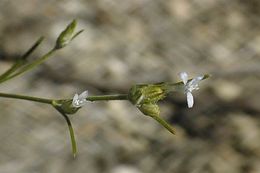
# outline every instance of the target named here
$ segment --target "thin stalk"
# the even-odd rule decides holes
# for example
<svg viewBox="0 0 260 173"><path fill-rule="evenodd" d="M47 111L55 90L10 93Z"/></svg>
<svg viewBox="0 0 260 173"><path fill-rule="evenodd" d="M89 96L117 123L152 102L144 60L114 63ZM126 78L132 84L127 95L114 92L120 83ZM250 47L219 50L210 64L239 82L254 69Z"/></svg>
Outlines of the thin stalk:
<svg viewBox="0 0 260 173"><path fill-rule="evenodd" d="M54 107L64 118L65 119L69 129L70 137L71 140L72 152L75 159L77 152L77 146L74 133L73 127L71 122L68 116L61 110L57 107L54 106Z"/></svg>
<svg viewBox="0 0 260 173"><path fill-rule="evenodd" d="M21 58L21 59L25 60L33 53L31 52L35 52L34 51L41 43L44 39L43 35L42 37L39 38L33 45Z"/></svg>
<svg viewBox="0 0 260 173"><path fill-rule="evenodd" d="M21 95L14 94L4 93L0 93L0 97L10 98L17 99L32 101L42 103L48 104L52 104L52 100L50 99L41 98L29 96Z"/></svg>
<svg viewBox="0 0 260 173"><path fill-rule="evenodd" d="M23 95L14 94L4 93L0 93L0 97L10 98L17 99L32 101L37 102L49 104L52 104L52 99L41 98L29 96ZM92 101L101 101L118 100L128 100L127 94L120 94L116 95L108 95L92 96L87 97L86 100Z"/></svg>
<svg viewBox="0 0 260 173"><path fill-rule="evenodd" d="M90 96L86 98L86 100L91 101L102 101L117 100L128 100L128 95L126 94L119 94L115 95L106 95L94 96Z"/></svg>
<svg viewBox="0 0 260 173"><path fill-rule="evenodd" d="M151 117L161 124L163 126L170 132L173 134L176 134L175 129L163 119L158 116L151 116Z"/></svg>
<svg viewBox="0 0 260 173"><path fill-rule="evenodd" d="M15 71L20 67L22 66L23 62L21 61L17 61L16 63L12 65L9 69L0 76L0 84L1 82L2 81L3 81L11 74Z"/></svg>
<svg viewBox="0 0 260 173"><path fill-rule="evenodd" d="M5 79L6 78L14 72L19 68L25 64L26 62L26 60L32 53L41 43L43 41L44 37L40 37L33 45L25 54L23 54L21 58L17 60L17 62L10 67L12 68L10 68L4 73L0 76L0 81Z"/></svg>
<svg viewBox="0 0 260 173"><path fill-rule="evenodd" d="M2 80L0 80L0 83L2 83L15 77L23 73L28 71L37 66L41 64L53 54L56 50L57 49L53 49L51 50L46 54L40 58L36 60L30 64L29 64L25 66L20 70L16 73Z"/></svg>

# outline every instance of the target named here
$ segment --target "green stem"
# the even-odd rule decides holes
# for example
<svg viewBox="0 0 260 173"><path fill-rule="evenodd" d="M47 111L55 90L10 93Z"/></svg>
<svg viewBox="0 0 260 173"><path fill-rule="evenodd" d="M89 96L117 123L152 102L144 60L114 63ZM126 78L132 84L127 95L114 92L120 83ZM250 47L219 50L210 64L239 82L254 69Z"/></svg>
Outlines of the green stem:
<svg viewBox="0 0 260 173"><path fill-rule="evenodd" d="M15 71L23 64L22 61L17 61L16 63L12 65L9 69L0 76L0 84L3 80L4 82L6 78Z"/></svg>
<svg viewBox="0 0 260 173"><path fill-rule="evenodd" d="M16 63L12 65L10 69L9 69L4 73L0 76L0 81L5 79L6 78L15 71L26 63L26 60L32 53L41 43L43 41L44 37L40 37L27 52L23 55L22 56L20 59L18 59Z"/></svg>
<svg viewBox="0 0 260 173"><path fill-rule="evenodd" d="M41 98L29 96L23 95L12 94L6 93L0 93L0 97L11 98L25 100L37 102L49 104L52 104L52 99ZM86 100L93 101L101 101L118 100L128 100L127 94L119 94L117 95L106 95L94 96L90 96L86 98Z"/></svg>
<svg viewBox="0 0 260 173"><path fill-rule="evenodd" d="M28 71L37 66L41 64L53 54L56 50L57 49L53 49L51 50L46 54L40 58L36 60L30 64L29 64L25 66L20 70L16 73L2 80L0 80L0 83L2 83L15 77L23 73Z"/></svg>
<svg viewBox="0 0 260 173"><path fill-rule="evenodd" d="M151 117L161 124L163 126L170 132L173 134L176 134L175 129L163 119L161 117L157 116L151 116Z"/></svg>
<svg viewBox="0 0 260 173"><path fill-rule="evenodd" d="M117 100L128 100L128 95L126 94L119 94L115 95L106 95L94 96L90 96L86 98L86 100L91 101L102 101Z"/></svg>
<svg viewBox="0 0 260 173"><path fill-rule="evenodd" d="M33 45L21 58L21 59L25 60L33 53L31 52L35 52L34 51L41 43L44 39L43 35L42 37L39 38Z"/></svg>
<svg viewBox="0 0 260 173"><path fill-rule="evenodd" d="M4 93L0 93L0 97L10 98L17 99L32 101L37 102L48 104L51 104L65 119L69 129L70 136L72 147L72 152L74 157L76 156L77 152L77 147L74 132L71 122L69 118L64 112L64 111L54 104L53 103L54 100L42 98L28 96L22 95L12 94ZM88 97L87 100L92 101L99 101L118 100L126 100L128 99L127 94L119 94L117 95L110 95L92 96Z"/></svg>
<svg viewBox="0 0 260 173"><path fill-rule="evenodd" d="M42 103L48 104L52 104L52 100L50 99L41 98L29 96L22 95L12 94L4 93L0 93L0 97L10 98L17 99L32 101Z"/></svg>
<svg viewBox="0 0 260 173"><path fill-rule="evenodd" d="M77 146L74 133L73 127L71 122L68 116L61 110L57 107L54 106L54 107L64 118L65 119L69 129L70 137L71 140L72 152L75 159L77 152Z"/></svg>

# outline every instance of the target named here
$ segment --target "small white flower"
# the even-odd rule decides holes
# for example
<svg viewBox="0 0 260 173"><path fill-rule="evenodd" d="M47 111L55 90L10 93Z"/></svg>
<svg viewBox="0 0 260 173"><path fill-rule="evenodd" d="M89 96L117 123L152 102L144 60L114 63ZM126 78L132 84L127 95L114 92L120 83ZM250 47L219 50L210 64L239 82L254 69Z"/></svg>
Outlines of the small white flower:
<svg viewBox="0 0 260 173"><path fill-rule="evenodd" d="M193 80L188 81L188 76L186 72L182 72L180 73L179 74L179 75L182 80L184 84L184 92L187 96L187 103L189 108L192 108L194 103L194 99L192 93L193 90L197 90L199 89L198 84L203 78L203 76L199 76L192 79Z"/></svg>
<svg viewBox="0 0 260 173"><path fill-rule="evenodd" d="M85 91L83 92L79 95L76 93L73 98L72 105L72 106L77 108L81 107L86 104L87 100L86 99L88 96L88 91Z"/></svg>

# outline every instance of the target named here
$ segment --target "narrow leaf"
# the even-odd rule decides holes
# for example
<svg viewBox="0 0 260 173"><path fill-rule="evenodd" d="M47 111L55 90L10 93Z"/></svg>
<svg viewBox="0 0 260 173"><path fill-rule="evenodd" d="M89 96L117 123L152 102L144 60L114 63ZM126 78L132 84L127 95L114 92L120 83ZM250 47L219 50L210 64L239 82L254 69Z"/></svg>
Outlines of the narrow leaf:
<svg viewBox="0 0 260 173"><path fill-rule="evenodd" d="M23 61L24 60L28 59L26 58L29 57L32 52L39 46L44 39L44 37L40 37L33 45L22 57Z"/></svg>
<svg viewBox="0 0 260 173"><path fill-rule="evenodd" d="M25 54L23 54L21 58L17 60L15 64L14 63L10 69L9 69L4 73L0 76L0 83L4 82L6 78L7 78L12 74L18 69L26 63L26 60L31 54L41 43L44 39L44 37L40 37L32 46Z"/></svg>

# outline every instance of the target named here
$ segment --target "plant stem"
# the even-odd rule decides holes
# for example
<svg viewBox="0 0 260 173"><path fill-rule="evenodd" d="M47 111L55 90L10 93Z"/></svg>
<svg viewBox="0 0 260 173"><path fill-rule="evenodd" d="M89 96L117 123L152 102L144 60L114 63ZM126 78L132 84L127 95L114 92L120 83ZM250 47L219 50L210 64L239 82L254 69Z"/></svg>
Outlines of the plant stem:
<svg viewBox="0 0 260 173"><path fill-rule="evenodd" d="M16 70L22 65L22 61L17 61L16 63L12 65L9 69L0 76L0 82L1 84L3 80L4 82L6 78Z"/></svg>
<svg viewBox="0 0 260 173"><path fill-rule="evenodd" d="M23 73L28 71L37 66L41 64L53 54L57 49L53 49L51 50L46 54L40 58L36 60L30 64L29 64L25 66L20 70L16 73L5 78L6 79L0 80L0 83L2 83L15 77Z"/></svg>
<svg viewBox="0 0 260 173"><path fill-rule="evenodd" d="M17 99L32 101L42 103L48 104L52 104L52 100L50 99L41 98L29 96L22 95L12 94L4 93L0 93L0 97L10 98Z"/></svg>
<svg viewBox="0 0 260 173"><path fill-rule="evenodd" d="M29 96L13 94L5 93L0 93L0 97L10 98L17 99L32 101L37 102L49 104L52 104L52 99L41 98ZM90 96L85 99L93 102L94 101L101 101L118 100L128 100L127 95L128 94L119 94L115 95L106 95L94 96Z"/></svg>
<svg viewBox="0 0 260 173"><path fill-rule="evenodd" d="M73 127L71 122L68 116L61 110L57 107L54 106L54 107L65 119L69 129L70 137L71 140L72 152L75 159L77 152L77 146L74 133Z"/></svg>
<svg viewBox="0 0 260 173"><path fill-rule="evenodd" d="M25 64L27 59L34 51L41 43L43 41L44 37L40 37L27 52L24 55L23 54L21 58L17 60L15 64L12 65L10 69L9 69L4 73L1 75L0 76L0 81L4 80L6 78L19 68Z"/></svg>
<svg viewBox="0 0 260 173"><path fill-rule="evenodd" d="M128 95L126 94L119 94L115 95L106 95L94 96L90 96L86 98L86 100L91 101L102 101L117 100L128 100Z"/></svg>
<svg viewBox="0 0 260 173"><path fill-rule="evenodd" d="M161 117L157 116L151 116L151 117L161 124L163 126L170 132L173 134L176 134L175 129L163 119Z"/></svg>
<svg viewBox="0 0 260 173"><path fill-rule="evenodd" d="M22 55L21 59L24 60L26 60L34 51L41 43L44 39L43 35L42 37L39 38L27 52L23 55Z"/></svg>

